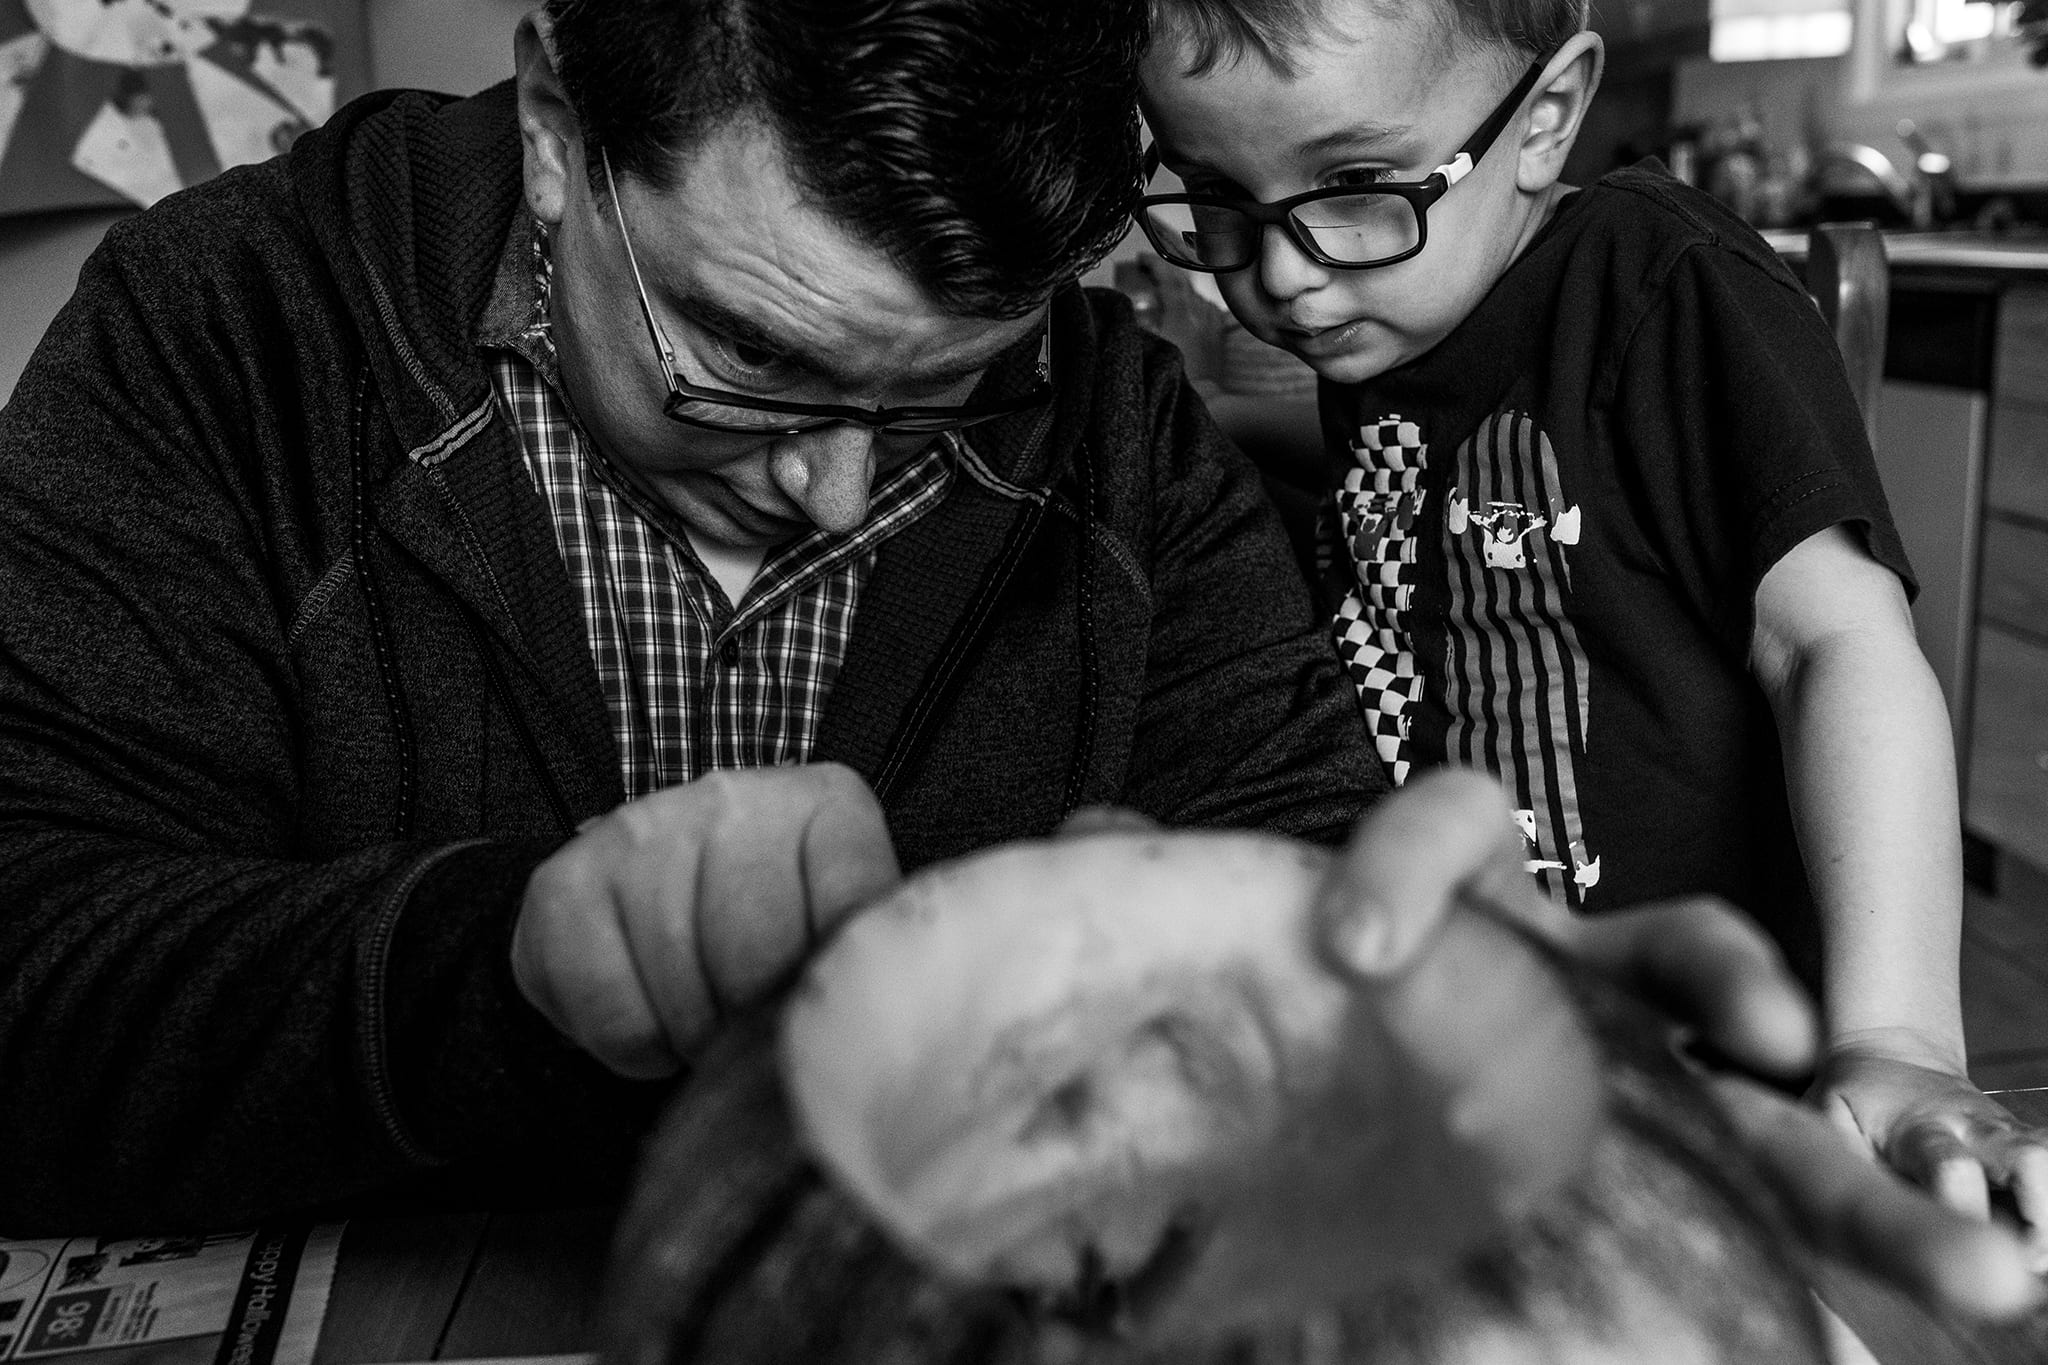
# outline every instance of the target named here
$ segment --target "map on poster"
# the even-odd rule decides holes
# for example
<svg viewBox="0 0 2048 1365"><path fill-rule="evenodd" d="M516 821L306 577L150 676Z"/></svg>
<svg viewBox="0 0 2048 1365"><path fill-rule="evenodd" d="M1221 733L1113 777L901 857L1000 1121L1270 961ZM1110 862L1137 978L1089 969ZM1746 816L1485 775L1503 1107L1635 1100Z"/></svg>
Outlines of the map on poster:
<svg viewBox="0 0 2048 1365"><path fill-rule="evenodd" d="M144 206L232 166L268 159L362 88L362 0L0 0L0 214L123 202Z"/></svg>

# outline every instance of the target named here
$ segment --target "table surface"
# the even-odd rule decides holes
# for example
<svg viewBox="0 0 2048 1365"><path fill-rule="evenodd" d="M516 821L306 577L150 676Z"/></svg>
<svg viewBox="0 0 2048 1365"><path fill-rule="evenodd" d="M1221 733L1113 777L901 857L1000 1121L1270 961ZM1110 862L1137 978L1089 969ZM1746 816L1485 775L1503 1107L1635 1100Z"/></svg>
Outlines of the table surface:
<svg viewBox="0 0 2048 1365"><path fill-rule="evenodd" d="M606 1207L352 1219L347 1226L313 1365L345 1365L581 1353L594 1349L595 1315L614 1210Z"/></svg>
<svg viewBox="0 0 2048 1365"><path fill-rule="evenodd" d="M607 1207L511 1212L446 1214L356 1219L349 1223L313 1365L350 1365L587 1353L595 1348L595 1315L613 1212ZM1938 1330L1917 1315L1897 1313L1864 1284L1827 1280L1823 1292L1883 1365L1913 1365L1948 1357L1929 1334ZM2048 1088L1998 1092L1999 1100L2030 1123L2048 1126Z"/></svg>

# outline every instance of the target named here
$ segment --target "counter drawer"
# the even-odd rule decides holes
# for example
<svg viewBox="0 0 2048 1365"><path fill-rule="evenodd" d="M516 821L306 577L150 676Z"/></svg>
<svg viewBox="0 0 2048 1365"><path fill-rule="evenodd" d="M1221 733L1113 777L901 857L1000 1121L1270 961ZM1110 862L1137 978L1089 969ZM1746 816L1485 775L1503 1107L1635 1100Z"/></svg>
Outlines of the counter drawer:
<svg viewBox="0 0 2048 1365"><path fill-rule="evenodd" d="M1993 382L1993 394L2038 403L2048 403L2048 289L2009 289L1999 303L1999 371Z"/></svg>
<svg viewBox="0 0 2048 1365"><path fill-rule="evenodd" d="M2037 865L2048 866L2048 647L2019 637L1991 624L1979 630L1965 823L1971 831Z"/></svg>
<svg viewBox="0 0 2048 1365"><path fill-rule="evenodd" d="M2026 287L2009 290L2001 300L1995 390L2000 398L2015 397L2048 406L2048 289Z"/></svg>
<svg viewBox="0 0 2048 1365"><path fill-rule="evenodd" d="M1987 517L1983 526L1982 565L1978 603L1980 620L2007 627L2018 633L2048 640L2048 529L1995 515ZM2048 694L2043 694L2042 705L2048 709Z"/></svg>
<svg viewBox="0 0 2048 1365"><path fill-rule="evenodd" d="M2038 406L2002 397L1993 402L1985 498L1988 508L2020 513L2048 521L2048 405Z"/></svg>

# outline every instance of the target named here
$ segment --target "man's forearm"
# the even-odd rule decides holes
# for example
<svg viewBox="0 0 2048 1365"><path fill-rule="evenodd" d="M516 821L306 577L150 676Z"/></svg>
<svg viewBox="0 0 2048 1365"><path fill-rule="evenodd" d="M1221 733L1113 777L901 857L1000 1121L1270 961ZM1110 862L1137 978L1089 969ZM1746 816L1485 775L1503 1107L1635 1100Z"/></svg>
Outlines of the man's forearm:
<svg viewBox="0 0 2048 1365"><path fill-rule="evenodd" d="M478 888L482 847L461 867L448 866L432 905L411 902L450 850L386 845L325 863L182 852L110 835L15 821L0 825L0 1162L0 1227L16 1235L231 1225L361 1193L452 1158L477 1157L475 1132L496 1133L500 1146L547 1145L554 1129L586 1123L604 1106L567 1097L542 1106L535 1074L569 1065L510 1026L479 1039L484 1024L512 1017L511 1004L474 1020L479 991L501 994L489 906L458 903L454 882ZM472 1150L442 1150L467 1131ZM429 1082L464 1075L461 1087Z"/></svg>

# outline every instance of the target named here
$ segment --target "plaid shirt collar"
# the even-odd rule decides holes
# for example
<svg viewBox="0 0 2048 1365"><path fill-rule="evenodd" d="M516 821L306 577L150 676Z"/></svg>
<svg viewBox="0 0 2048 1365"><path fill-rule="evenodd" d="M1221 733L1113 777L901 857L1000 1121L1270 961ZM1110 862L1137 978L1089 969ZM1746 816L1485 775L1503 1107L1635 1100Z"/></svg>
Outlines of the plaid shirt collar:
<svg viewBox="0 0 2048 1365"><path fill-rule="evenodd" d="M629 798L701 775L704 771L806 761L848 641L859 590L882 542L938 505L950 486L959 446L950 434L874 489L867 521L853 533L812 532L770 553L736 610L695 553L674 514L614 468L577 424L562 392L548 315L551 269L545 232L523 209L510 235L478 337L535 487L548 506L560 551L581 605L587 635L621 755L622 776Z"/></svg>
<svg viewBox="0 0 2048 1365"><path fill-rule="evenodd" d="M549 320L552 267L547 228L522 205L515 214L496 271L492 290L478 324L476 340L480 350L511 350L523 356L559 394L559 370Z"/></svg>

